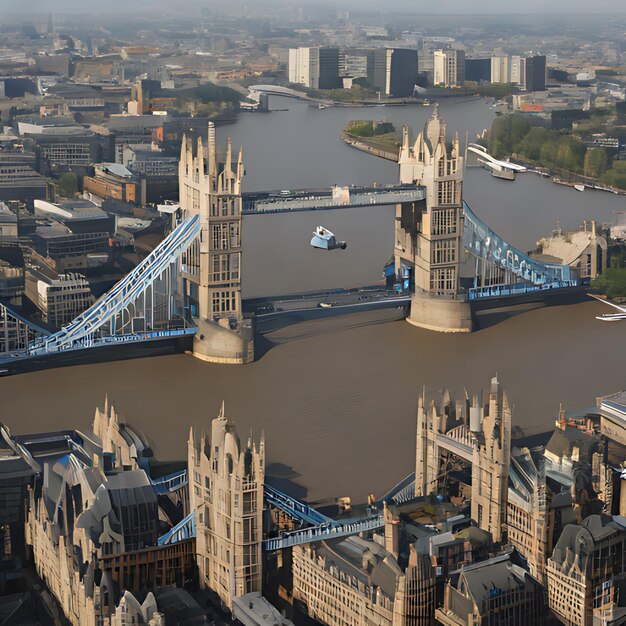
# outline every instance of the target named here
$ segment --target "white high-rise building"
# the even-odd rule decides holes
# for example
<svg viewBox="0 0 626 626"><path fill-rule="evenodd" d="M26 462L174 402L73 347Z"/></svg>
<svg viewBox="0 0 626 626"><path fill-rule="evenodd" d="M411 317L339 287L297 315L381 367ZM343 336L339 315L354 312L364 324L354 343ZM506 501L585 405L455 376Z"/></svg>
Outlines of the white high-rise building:
<svg viewBox="0 0 626 626"><path fill-rule="evenodd" d="M519 85L520 87L525 88L526 80L525 81L526 67L526 59L518 55L514 55L510 57L510 82Z"/></svg>
<svg viewBox="0 0 626 626"><path fill-rule="evenodd" d="M301 84L314 89L318 88L319 84L319 48L304 47L289 49L288 70L288 79L290 83Z"/></svg>
<svg viewBox="0 0 626 626"><path fill-rule="evenodd" d="M465 80L465 51L456 49L448 50L434 50L434 76L433 81L434 85L442 85L446 87L451 87L462 86Z"/></svg>
<svg viewBox="0 0 626 626"><path fill-rule="evenodd" d="M508 55L496 55L491 57L491 83L506 83L511 82L511 75L510 64Z"/></svg>

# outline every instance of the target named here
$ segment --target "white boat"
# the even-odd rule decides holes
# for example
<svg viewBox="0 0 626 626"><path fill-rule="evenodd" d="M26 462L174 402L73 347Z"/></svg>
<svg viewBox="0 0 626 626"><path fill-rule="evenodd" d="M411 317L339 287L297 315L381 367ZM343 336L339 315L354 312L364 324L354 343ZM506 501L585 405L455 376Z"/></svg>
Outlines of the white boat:
<svg viewBox="0 0 626 626"><path fill-rule="evenodd" d="M573 186L576 191L583 192L585 189L585 185L583 184L574 184Z"/></svg>
<svg viewBox="0 0 626 626"><path fill-rule="evenodd" d="M342 249L346 249L347 245L346 241L337 241L334 234L328 229L322 226L318 226L313 232L313 236L310 243L311 246L320 249L331 250L339 248Z"/></svg>

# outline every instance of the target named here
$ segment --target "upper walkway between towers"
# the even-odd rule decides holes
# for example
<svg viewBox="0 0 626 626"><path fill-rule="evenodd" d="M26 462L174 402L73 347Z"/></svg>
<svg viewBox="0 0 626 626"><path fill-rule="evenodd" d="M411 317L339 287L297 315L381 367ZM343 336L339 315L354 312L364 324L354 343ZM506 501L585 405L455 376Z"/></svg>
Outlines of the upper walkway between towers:
<svg viewBox="0 0 626 626"><path fill-rule="evenodd" d="M268 214L282 212L291 212L315 210L325 210L356 207L390 205L406 202L415 202L425 198L425 188L417 185L397 184L393 185L369 186L336 186L329 188L251 192L242 194L243 206L243 214Z"/></svg>

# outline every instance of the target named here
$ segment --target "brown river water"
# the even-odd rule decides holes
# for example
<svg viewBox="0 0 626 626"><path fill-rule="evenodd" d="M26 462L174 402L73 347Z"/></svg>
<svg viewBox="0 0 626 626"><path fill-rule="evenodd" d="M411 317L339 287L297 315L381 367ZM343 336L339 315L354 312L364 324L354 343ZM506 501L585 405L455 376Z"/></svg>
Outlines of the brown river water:
<svg viewBox="0 0 626 626"><path fill-rule="evenodd" d="M394 319L395 313L361 313L301 323L274 331L264 338L269 348L256 363L243 367L209 365L184 354L56 369L0 379L0 419L16 433L71 428L88 429L97 403L101 406L107 393L121 413L149 436L160 459L185 458L188 427L206 428L225 399L227 414L236 421L241 438L265 431L269 476L295 495L317 502L345 495L362 502L370 492L379 495L413 470L417 396L423 386L433 398L446 386L459 393L487 388L490 378L497 373L514 406L514 420L527 434L551 428L562 401L568 409L591 406L597 396L625 388L626 324L603 324L593 318L606 308L592 301L576 305L537 309L499 321L469 336L431 333ZM379 280L383 263L391 256L393 220L391 207L245 218L244 295L253 296L371 283ZM392 182L397 174L394 166L342 145L337 136L347 119L362 117L382 118L381 110L392 122L422 125L429 111L415 108L316 111L302 103L287 101L288 112L243 116L234 126L219 129L220 136L244 143L248 172L246 189L282 189L347 183ZM493 180L482 169L466 175L465 199L495 230L525 250L560 221L564 228L574 227L583 219L614 221L616 210L626 209L625 199L597 192L578 193L527 174L512 183ZM453 128L467 129L471 136L490 123L492 112L482 101L441 105L440 112ZM319 222L349 242L346 252L316 254L308 247L309 232Z"/></svg>

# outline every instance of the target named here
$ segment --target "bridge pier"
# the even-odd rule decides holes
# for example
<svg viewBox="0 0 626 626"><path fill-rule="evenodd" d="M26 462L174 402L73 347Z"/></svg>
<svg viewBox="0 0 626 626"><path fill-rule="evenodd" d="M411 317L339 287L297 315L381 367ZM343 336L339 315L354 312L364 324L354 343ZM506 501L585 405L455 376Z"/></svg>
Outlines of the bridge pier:
<svg viewBox="0 0 626 626"><path fill-rule="evenodd" d="M456 299L445 299L440 297L432 296L426 292L417 292L412 295L410 310L407 320L412 325L433 331L455 333L472 332L474 325L469 301L460 297Z"/></svg>
<svg viewBox="0 0 626 626"><path fill-rule="evenodd" d="M251 324L241 323L237 331L222 327L216 323L206 320L196 319L198 330L194 337L193 344L193 356L206 362L224 364L246 364L254 361L254 332Z"/></svg>

